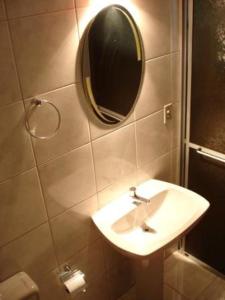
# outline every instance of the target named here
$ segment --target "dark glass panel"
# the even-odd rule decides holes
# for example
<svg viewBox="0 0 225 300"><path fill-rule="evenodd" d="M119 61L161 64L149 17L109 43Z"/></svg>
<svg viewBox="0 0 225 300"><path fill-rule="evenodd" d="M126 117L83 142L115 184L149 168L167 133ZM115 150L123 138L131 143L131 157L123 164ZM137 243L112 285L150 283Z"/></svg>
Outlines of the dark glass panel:
<svg viewBox="0 0 225 300"><path fill-rule="evenodd" d="M225 1L217 0L194 0L194 7L193 40L192 88L191 113L191 142L198 144L225 154Z"/></svg>
<svg viewBox="0 0 225 300"><path fill-rule="evenodd" d="M204 158L196 153L193 149L190 153L189 174L189 188L206 198L210 203L210 207L205 215L191 232L187 236L185 246L187 252L200 259L224 274L225 274L225 168L224 164L215 162L214 160Z"/></svg>

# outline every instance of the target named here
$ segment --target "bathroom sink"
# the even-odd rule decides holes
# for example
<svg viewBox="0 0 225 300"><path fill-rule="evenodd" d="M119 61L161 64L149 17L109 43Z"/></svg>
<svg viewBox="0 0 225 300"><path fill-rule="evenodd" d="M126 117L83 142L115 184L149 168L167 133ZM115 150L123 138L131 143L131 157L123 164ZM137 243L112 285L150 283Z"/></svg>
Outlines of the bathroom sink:
<svg viewBox="0 0 225 300"><path fill-rule="evenodd" d="M150 255L186 233L199 219L205 213L209 206L209 202L199 195L189 190L173 184L157 180L150 180L137 187L137 193L142 197L151 201L145 202L137 201L127 193L115 200L98 211L92 217L94 223L105 238L115 247L121 252L126 255L136 257L146 257Z"/></svg>

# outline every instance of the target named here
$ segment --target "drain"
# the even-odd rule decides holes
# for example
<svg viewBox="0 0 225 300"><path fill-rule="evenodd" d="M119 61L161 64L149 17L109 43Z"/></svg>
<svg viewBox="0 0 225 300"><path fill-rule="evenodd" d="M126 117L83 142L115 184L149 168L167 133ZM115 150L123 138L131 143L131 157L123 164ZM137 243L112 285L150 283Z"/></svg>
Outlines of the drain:
<svg viewBox="0 0 225 300"><path fill-rule="evenodd" d="M156 233L156 230L153 228L144 223L141 227L144 232L155 233Z"/></svg>

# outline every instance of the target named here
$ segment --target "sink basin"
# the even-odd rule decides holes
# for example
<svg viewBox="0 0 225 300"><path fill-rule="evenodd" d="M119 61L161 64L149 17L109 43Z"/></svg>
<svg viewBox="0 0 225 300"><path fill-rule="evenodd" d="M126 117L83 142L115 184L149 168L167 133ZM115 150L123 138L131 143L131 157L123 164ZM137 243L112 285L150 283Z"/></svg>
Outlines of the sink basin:
<svg viewBox="0 0 225 300"><path fill-rule="evenodd" d="M145 198L150 199L150 203L136 201L127 193L115 200L98 211L92 217L94 223L105 238L115 247L121 252L126 255L136 257L146 257L150 255L186 233L199 219L205 213L209 206L209 202L199 195L189 190L173 184L157 180L150 180L137 187L137 194Z"/></svg>

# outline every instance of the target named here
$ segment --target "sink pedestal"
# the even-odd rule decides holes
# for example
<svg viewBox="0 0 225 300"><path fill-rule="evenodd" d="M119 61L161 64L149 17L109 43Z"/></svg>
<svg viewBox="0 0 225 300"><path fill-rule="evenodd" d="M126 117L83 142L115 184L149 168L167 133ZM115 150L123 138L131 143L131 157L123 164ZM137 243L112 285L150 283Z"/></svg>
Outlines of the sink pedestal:
<svg viewBox="0 0 225 300"><path fill-rule="evenodd" d="M141 300L163 300L163 272L164 258L164 254L163 250L160 250L155 253L151 254L149 258L137 260L135 263L136 287L136 299Z"/></svg>

